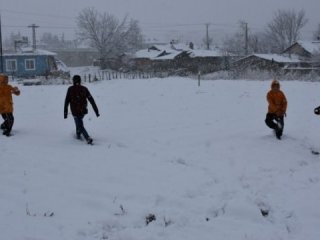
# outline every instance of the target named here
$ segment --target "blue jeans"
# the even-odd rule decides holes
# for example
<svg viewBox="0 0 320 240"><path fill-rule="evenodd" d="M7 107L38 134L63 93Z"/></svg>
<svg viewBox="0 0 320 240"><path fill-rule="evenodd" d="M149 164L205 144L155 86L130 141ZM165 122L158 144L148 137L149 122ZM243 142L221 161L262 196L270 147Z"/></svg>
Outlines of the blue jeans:
<svg viewBox="0 0 320 240"><path fill-rule="evenodd" d="M83 135L86 140L88 140L90 137L85 128L84 127L83 120L84 116L74 116L74 119L76 127L76 131L77 137L79 137L80 139L81 133Z"/></svg>

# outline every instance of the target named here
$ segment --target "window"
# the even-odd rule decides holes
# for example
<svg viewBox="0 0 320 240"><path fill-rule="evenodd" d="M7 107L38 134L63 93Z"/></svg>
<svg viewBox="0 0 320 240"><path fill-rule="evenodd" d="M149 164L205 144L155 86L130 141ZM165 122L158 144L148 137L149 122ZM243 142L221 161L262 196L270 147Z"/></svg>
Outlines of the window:
<svg viewBox="0 0 320 240"><path fill-rule="evenodd" d="M17 60L13 59L8 59L10 60L6 60L6 71L8 72L12 72L17 71Z"/></svg>
<svg viewBox="0 0 320 240"><path fill-rule="evenodd" d="M26 59L25 62L25 69L28 70L35 70L35 59Z"/></svg>

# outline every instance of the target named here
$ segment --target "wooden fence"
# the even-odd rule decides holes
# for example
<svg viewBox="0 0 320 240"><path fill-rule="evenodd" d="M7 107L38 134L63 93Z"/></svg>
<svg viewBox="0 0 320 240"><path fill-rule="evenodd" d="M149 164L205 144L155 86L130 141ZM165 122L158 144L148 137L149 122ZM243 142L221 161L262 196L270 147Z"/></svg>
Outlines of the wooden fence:
<svg viewBox="0 0 320 240"><path fill-rule="evenodd" d="M98 70L98 71L85 74L81 75L83 81L86 82L92 82L105 80L122 79L141 79L158 78L162 78L166 76L166 74L162 73L141 72L132 72L128 73L118 72L107 70Z"/></svg>

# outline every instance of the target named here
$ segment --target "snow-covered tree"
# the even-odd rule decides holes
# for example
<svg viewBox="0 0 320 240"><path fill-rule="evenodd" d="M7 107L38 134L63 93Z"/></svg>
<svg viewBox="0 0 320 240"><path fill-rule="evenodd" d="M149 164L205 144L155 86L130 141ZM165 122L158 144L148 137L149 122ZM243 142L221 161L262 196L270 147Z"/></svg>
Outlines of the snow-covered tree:
<svg viewBox="0 0 320 240"><path fill-rule="evenodd" d="M102 69L106 67L106 59L116 57L124 53L134 52L142 46L143 38L140 27L137 21L132 19L130 21L126 15L121 21L113 15L106 13L100 13L93 8L85 8L79 15L77 19L78 31L78 36L83 40L88 40L90 44L93 48L97 49L100 55Z"/></svg>
<svg viewBox="0 0 320 240"><path fill-rule="evenodd" d="M278 10L274 15L273 20L267 25L266 34L268 40L272 45L273 51L280 53L295 42L300 38L301 29L306 25L307 21L304 10L301 10L297 12L294 10Z"/></svg>

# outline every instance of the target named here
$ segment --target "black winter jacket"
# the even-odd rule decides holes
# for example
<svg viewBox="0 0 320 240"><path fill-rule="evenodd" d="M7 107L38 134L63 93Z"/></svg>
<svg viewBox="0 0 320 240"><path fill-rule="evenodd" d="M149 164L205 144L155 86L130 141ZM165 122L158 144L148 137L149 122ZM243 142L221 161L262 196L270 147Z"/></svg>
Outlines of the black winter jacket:
<svg viewBox="0 0 320 240"><path fill-rule="evenodd" d="M92 106L94 110L96 115L99 116L99 111L94 100L89 91L87 88L81 85L74 85L70 87L69 87L66 95L64 107L64 116L66 119L68 112L68 107L70 103L71 111L72 115L75 116L79 117L83 116L88 113L87 106L87 99L88 99Z"/></svg>

